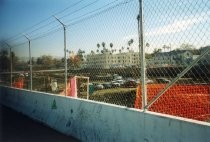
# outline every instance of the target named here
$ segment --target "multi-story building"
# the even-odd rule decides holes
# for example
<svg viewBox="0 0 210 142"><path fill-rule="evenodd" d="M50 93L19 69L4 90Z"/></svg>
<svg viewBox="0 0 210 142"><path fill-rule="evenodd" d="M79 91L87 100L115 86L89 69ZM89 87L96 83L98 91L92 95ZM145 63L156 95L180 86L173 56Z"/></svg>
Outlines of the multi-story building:
<svg viewBox="0 0 210 142"><path fill-rule="evenodd" d="M89 68L102 68L106 69L113 68L121 67L134 66L138 66L140 62L139 57L139 53L137 52L131 51L123 53L114 54L109 51L107 51L101 54L92 53L88 55L87 54L86 67Z"/></svg>
<svg viewBox="0 0 210 142"><path fill-rule="evenodd" d="M140 64L140 59L139 52L130 51L128 52L113 54L109 51L106 51L101 54L92 53L88 55L87 54L86 67L89 68L102 68L106 69L113 68L122 67L126 67L139 66ZM169 67L167 66L175 67L182 66L187 66L200 55L200 51L198 50L172 50L174 51L166 52L161 52L154 54L151 58L146 60L147 67Z"/></svg>
<svg viewBox="0 0 210 142"><path fill-rule="evenodd" d="M199 51L197 50L173 50L175 51L165 52L161 52L157 53L151 58L147 60L147 66L150 67L159 67L176 66L188 66L193 60L199 56Z"/></svg>

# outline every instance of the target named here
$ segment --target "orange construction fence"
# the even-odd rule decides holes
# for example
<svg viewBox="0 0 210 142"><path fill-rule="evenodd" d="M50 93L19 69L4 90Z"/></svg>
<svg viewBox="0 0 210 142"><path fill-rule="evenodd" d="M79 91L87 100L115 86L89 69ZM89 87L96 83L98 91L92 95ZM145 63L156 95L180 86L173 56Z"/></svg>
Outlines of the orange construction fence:
<svg viewBox="0 0 210 142"><path fill-rule="evenodd" d="M152 111L167 114L198 120L205 121L210 119L210 85L174 85L169 89L153 104L149 107L149 110ZM149 102L167 85L163 84L148 84L147 87L147 98L148 102ZM135 108L141 109L142 107L142 103L141 86L139 85L136 92Z"/></svg>
<svg viewBox="0 0 210 142"><path fill-rule="evenodd" d="M15 81L14 81L12 85L13 87L23 89L24 83L24 79L23 78L19 78Z"/></svg>

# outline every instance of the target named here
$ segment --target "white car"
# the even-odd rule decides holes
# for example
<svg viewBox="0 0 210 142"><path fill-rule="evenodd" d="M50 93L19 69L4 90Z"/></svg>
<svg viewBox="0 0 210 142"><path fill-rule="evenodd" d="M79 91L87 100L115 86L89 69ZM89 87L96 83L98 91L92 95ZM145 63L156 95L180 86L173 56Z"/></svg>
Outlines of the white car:
<svg viewBox="0 0 210 142"><path fill-rule="evenodd" d="M113 88L114 87L120 87L120 83L116 82L118 81L113 81L111 83Z"/></svg>
<svg viewBox="0 0 210 142"><path fill-rule="evenodd" d="M98 84L97 86L96 84L96 89L100 90L105 88L104 87L102 84Z"/></svg>

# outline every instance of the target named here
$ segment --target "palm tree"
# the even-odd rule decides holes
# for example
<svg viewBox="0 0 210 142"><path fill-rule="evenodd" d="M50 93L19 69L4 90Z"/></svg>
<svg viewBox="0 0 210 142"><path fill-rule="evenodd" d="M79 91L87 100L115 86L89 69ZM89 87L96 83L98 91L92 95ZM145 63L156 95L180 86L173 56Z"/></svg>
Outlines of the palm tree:
<svg viewBox="0 0 210 142"><path fill-rule="evenodd" d="M102 47L105 48L105 42L102 42Z"/></svg>
<svg viewBox="0 0 210 142"><path fill-rule="evenodd" d="M122 46L121 48L123 53L124 47Z"/></svg>
<svg viewBox="0 0 210 142"><path fill-rule="evenodd" d="M161 53L162 51L162 49L158 48L159 49L155 48L152 54L154 55L158 53Z"/></svg>
<svg viewBox="0 0 210 142"><path fill-rule="evenodd" d="M166 45L162 45L164 46L162 47L165 53L165 49L168 47Z"/></svg>
<svg viewBox="0 0 210 142"><path fill-rule="evenodd" d="M119 49L119 53L121 53L121 51L123 50Z"/></svg>
<svg viewBox="0 0 210 142"><path fill-rule="evenodd" d="M131 45L133 44L134 40L132 39L131 38L128 42L128 46L130 47L126 48L129 50Z"/></svg>
<svg viewBox="0 0 210 142"><path fill-rule="evenodd" d="M97 44L98 50L100 48L100 44L98 42Z"/></svg>
<svg viewBox="0 0 210 142"><path fill-rule="evenodd" d="M95 51L91 50L91 54L94 54L94 52Z"/></svg>
<svg viewBox="0 0 210 142"><path fill-rule="evenodd" d="M99 53L100 44L98 42L97 44L97 48L99 48L95 51L98 53Z"/></svg>
<svg viewBox="0 0 210 142"><path fill-rule="evenodd" d="M128 46L127 48L128 52L130 48Z"/></svg>
<svg viewBox="0 0 210 142"><path fill-rule="evenodd" d="M110 47L112 50L113 44L113 43L110 43Z"/></svg>
<svg viewBox="0 0 210 142"><path fill-rule="evenodd" d="M128 46L131 46L129 45L133 44L134 40L132 39L131 38L128 42Z"/></svg>

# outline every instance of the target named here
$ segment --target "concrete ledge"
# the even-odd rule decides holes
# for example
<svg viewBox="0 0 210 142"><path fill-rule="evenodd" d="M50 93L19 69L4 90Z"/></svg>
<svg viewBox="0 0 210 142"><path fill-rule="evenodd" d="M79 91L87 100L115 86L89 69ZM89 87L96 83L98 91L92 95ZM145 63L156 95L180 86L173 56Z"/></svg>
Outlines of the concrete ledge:
<svg viewBox="0 0 210 142"><path fill-rule="evenodd" d="M92 142L107 141L136 142L143 141L148 142L169 141L175 142L180 141L187 142L185 141L194 142L206 142L210 140L210 124L205 122L196 121L177 117L150 112L145 113L139 110L108 104L85 100L53 95L52 94L18 89L0 86L0 103L16 110L34 119L44 123L49 126L65 134L73 136L83 141Z"/></svg>

